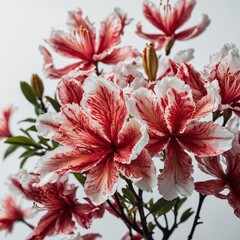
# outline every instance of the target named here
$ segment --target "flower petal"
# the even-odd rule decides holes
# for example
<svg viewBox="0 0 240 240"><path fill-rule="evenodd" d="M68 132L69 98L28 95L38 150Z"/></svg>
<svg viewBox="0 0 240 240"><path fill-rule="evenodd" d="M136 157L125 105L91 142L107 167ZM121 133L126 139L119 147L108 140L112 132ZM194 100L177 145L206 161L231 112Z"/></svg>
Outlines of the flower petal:
<svg viewBox="0 0 240 240"><path fill-rule="evenodd" d="M64 79L60 81L57 87L57 93L62 105L67 104L76 103L80 105L80 100L81 102L83 92L82 85L80 82L74 79Z"/></svg>
<svg viewBox="0 0 240 240"><path fill-rule="evenodd" d="M198 122L192 121L187 127L184 133L178 136L178 140L182 147L188 151L192 152L198 156L205 157L218 155L230 149L232 145L233 135L225 128L211 122Z"/></svg>
<svg viewBox="0 0 240 240"><path fill-rule="evenodd" d="M147 0L144 0L143 5L143 13L146 19L151 23L157 28L162 31L162 32L167 33L167 31L161 15L159 9L151 2Z"/></svg>
<svg viewBox="0 0 240 240"><path fill-rule="evenodd" d="M99 35L99 40L97 49L96 53L101 53L106 50L111 48L114 47L119 44L121 40L120 38L122 30L122 28L121 19L115 14L110 14L101 24L101 29Z"/></svg>
<svg viewBox="0 0 240 240"><path fill-rule="evenodd" d="M111 142L116 142L116 137L121 129L128 116L128 114L124 99L122 90L115 84L99 77L90 77L84 82L83 87L84 92L83 97L81 104L86 112L87 113L102 126L104 133Z"/></svg>
<svg viewBox="0 0 240 240"><path fill-rule="evenodd" d="M87 177L84 187L85 192L89 199L95 203L97 205L98 205L104 202L112 196L116 190L117 187L120 180L120 177L119 172L115 166L113 161L109 158L110 159L105 159L105 161L103 161L94 168L91 169L88 174Z"/></svg>
<svg viewBox="0 0 240 240"><path fill-rule="evenodd" d="M156 172L156 168L151 158L146 149L144 149L138 157L129 164L116 163L116 165L119 171L126 177L130 179L141 189L145 191L150 191L157 185Z"/></svg>
<svg viewBox="0 0 240 240"><path fill-rule="evenodd" d="M210 23L210 20L207 15L203 14L202 21L201 23L190 28L180 32L175 35L175 39L180 40L188 40L194 38L198 36L207 28Z"/></svg>
<svg viewBox="0 0 240 240"><path fill-rule="evenodd" d="M184 83L184 82L177 78L165 78L158 82L155 87L154 90L157 96L163 96L162 102L165 109L164 116L168 128L171 133L179 133L183 131L188 123L191 119L194 113L195 109L195 104L192 98L190 87Z"/></svg>
<svg viewBox="0 0 240 240"><path fill-rule="evenodd" d="M200 193L206 195L214 195L219 198L224 199L228 198L227 197L220 193L225 189L225 185L223 181L221 180L207 180L209 181L199 182L195 183L195 190Z"/></svg>
<svg viewBox="0 0 240 240"><path fill-rule="evenodd" d="M57 69L55 67L52 57L50 53L45 47L41 46L39 46L39 49L44 58L44 62L43 69L44 72L47 77L53 79L60 78L64 75L68 74L71 70L73 70L77 68L87 69L92 70L90 69L95 67L91 65L87 67L85 61L80 61L76 63L74 63L63 68Z"/></svg>
<svg viewBox="0 0 240 240"><path fill-rule="evenodd" d="M194 184L193 179L191 176L193 169L191 158L192 157L188 156L176 140L171 140L167 147L166 155L166 159L165 159L163 172L158 176L158 185L159 191L163 196L163 198L167 200L171 200L179 196L178 194L185 196L191 195L194 189Z"/></svg>
<svg viewBox="0 0 240 240"><path fill-rule="evenodd" d="M115 64L121 61L123 61L127 58L131 56L134 56L135 53L130 46L126 46L118 48L113 48L109 50L104 51L98 54L96 54L93 56L93 60L96 61L100 61L106 64Z"/></svg>
<svg viewBox="0 0 240 240"><path fill-rule="evenodd" d="M100 160L101 162L102 155L100 154L94 153L87 149L74 148L65 146L60 146L44 155L38 162L36 166L37 173L38 172L44 174L48 173L55 172L59 174L63 174L67 172L83 172L87 171L97 165Z"/></svg>
<svg viewBox="0 0 240 240"><path fill-rule="evenodd" d="M127 122L126 122L121 130L118 135L117 148L117 150L114 157L114 161L117 161L121 163L130 163L132 159L133 160L137 158L140 153L146 145L148 143L149 139L146 125L142 125L141 129L140 126L138 122L134 119L131 119Z"/></svg>
<svg viewBox="0 0 240 240"><path fill-rule="evenodd" d="M9 121L13 110L12 107L6 107L6 108L2 110L2 113L0 117L0 139L3 138L7 138L12 136L12 135L9 128Z"/></svg>

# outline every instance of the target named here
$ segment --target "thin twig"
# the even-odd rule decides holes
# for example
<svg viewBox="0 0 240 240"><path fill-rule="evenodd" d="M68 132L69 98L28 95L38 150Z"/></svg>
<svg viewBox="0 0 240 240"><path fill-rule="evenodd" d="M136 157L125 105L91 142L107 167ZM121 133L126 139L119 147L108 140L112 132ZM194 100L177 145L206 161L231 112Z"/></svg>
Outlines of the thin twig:
<svg viewBox="0 0 240 240"><path fill-rule="evenodd" d="M20 221L22 222L30 228L32 229L36 228L34 226L27 222L23 219Z"/></svg>
<svg viewBox="0 0 240 240"><path fill-rule="evenodd" d="M194 220L191 231L188 237L188 240L191 240L193 237L193 235L197 225L202 224L202 222L199 222L200 217L200 213L203 203L203 202L205 198L207 196L199 193L199 201L197 210Z"/></svg>
<svg viewBox="0 0 240 240"><path fill-rule="evenodd" d="M116 215L122 219L125 224L133 229L137 232L141 234L143 234L142 230L137 226L136 226L130 221L128 221L130 220L126 218L125 214L123 215L117 211L115 207L113 205L110 200L107 200L107 202L108 204L115 213Z"/></svg>

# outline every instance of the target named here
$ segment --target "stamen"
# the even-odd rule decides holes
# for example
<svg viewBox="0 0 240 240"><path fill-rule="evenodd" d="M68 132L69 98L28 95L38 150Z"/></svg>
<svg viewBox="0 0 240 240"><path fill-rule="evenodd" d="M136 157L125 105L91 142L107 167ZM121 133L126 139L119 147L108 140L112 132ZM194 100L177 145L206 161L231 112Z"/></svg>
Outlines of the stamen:
<svg viewBox="0 0 240 240"><path fill-rule="evenodd" d="M160 0L160 7L163 6L163 10L166 12L170 12L172 9L172 7L170 3L170 0L168 0L165 2L167 3L163 5L163 0Z"/></svg>
<svg viewBox="0 0 240 240"><path fill-rule="evenodd" d="M77 34L81 36L85 34L88 34L89 32L87 28L86 30L85 26L84 28L82 24L79 28L79 29L74 30L74 34L76 37L76 33Z"/></svg>

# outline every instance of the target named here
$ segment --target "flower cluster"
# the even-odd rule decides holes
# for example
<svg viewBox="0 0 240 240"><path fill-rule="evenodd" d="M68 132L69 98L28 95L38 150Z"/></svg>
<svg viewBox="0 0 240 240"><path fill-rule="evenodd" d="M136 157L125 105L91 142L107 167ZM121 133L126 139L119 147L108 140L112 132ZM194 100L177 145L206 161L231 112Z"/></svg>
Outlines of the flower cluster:
<svg viewBox="0 0 240 240"><path fill-rule="evenodd" d="M22 92L28 101L35 106L36 117L23 120L34 125L22 131L24 135L18 136L12 135L9 129L10 107L4 110L0 119L0 138L7 138L6 143L11 144L4 157L7 157L18 148L23 148L25 152L20 156L22 168L28 159L34 156L39 158L33 172L23 170L10 178L11 185L26 199L33 202L35 210L45 212L35 227L30 224L24 219L30 216L28 211L21 210L9 195L3 203L4 209L0 216L0 229L11 231L15 221L26 223L32 230L28 240L44 239L48 236L59 234L71 235L76 233L77 226L87 229L95 218L102 218L106 210L125 223L129 231L121 239L158 239L155 229L162 230L163 239L169 239L173 231L194 213L189 208L178 218L180 208L186 200L195 190L200 193L200 208L205 195L213 195L222 199L227 199L236 216L240 218L240 143L239 139L240 91L240 58L238 48L233 44L225 44L221 51L210 58L210 63L204 67L203 73L199 72L189 62L193 57L193 49L184 50L172 57L168 56L175 41L191 39L200 35L211 22L205 14L201 23L182 31L177 31L190 17L195 4L195 0L180 0L172 7L168 0L166 4L160 3L160 10L148 0L143 0L143 13L147 20L162 32L158 34L147 34L142 31L142 26L139 22L136 27L136 34L150 41L144 50L142 55L130 46L119 46L125 27L132 21L123 10L117 8L102 22L98 38L94 25L83 14L80 9L70 12L68 21L69 33L53 30L51 37L45 41L52 50L64 57L77 59L77 62L62 68L56 68L51 54L45 46L39 46L44 58L44 71L47 78L58 79L55 99L44 95L44 85L40 77L34 73L30 86L26 81L21 83ZM198 162L199 169L215 178L207 181L194 181L194 172L193 161ZM172 227L161 225L159 218L172 210L174 214L174 223ZM90 233L82 236L78 234L75 239L93 240L99 238L100 234ZM144 192L151 192L158 187L157 200L143 196ZM77 189L83 185L83 203L78 200ZM165 48L166 56L159 57L156 51ZM198 222L194 222L188 239L191 239ZM76 176L77 183L70 183L70 176ZM103 64L114 64L107 72ZM195 220L200 218L198 210Z"/></svg>

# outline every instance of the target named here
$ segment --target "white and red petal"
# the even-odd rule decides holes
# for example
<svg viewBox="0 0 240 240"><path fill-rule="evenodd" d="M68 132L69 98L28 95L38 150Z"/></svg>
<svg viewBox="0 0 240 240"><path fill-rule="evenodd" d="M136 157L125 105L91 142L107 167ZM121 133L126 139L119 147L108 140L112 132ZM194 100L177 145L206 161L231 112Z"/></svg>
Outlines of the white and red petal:
<svg viewBox="0 0 240 240"><path fill-rule="evenodd" d="M196 159L198 162L198 166L201 170L202 171L208 174L214 176L212 177L216 177L220 179L224 177L225 174L221 164L220 165L221 159L221 157L219 156L215 156L213 157L203 157L205 158L196 157Z"/></svg>
<svg viewBox="0 0 240 240"><path fill-rule="evenodd" d="M68 14L68 19L67 24L73 32L76 31L78 31L81 27L88 30L88 32L90 32L94 39L95 37L96 32L95 28L91 22L89 21L87 17L84 19L83 19L82 15L82 10L78 8L77 10L73 11L69 11Z"/></svg>
<svg viewBox="0 0 240 240"><path fill-rule="evenodd" d="M49 152L42 157L38 162L36 166L36 171L43 174L50 174L53 172L60 174L63 174L67 172L84 172L89 170L96 166L101 160L103 156L101 153L95 153L90 151L92 150L63 146L61 146Z"/></svg>
<svg viewBox="0 0 240 240"><path fill-rule="evenodd" d="M82 87L84 91L83 98L81 104L86 112L88 114L96 121L102 126L104 133L111 142L116 142L116 137L121 129L128 116L128 114L122 90L115 84L99 77L89 77L84 83Z"/></svg>
<svg viewBox="0 0 240 240"><path fill-rule="evenodd" d="M208 114L213 112L217 110L219 105L221 101L221 98L219 94L215 88L213 87L211 83L206 83L205 86L207 90L207 94L200 99L196 104L196 107L193 119L205 117Z"/></svg>
<svg viewBox="0 0 240 240"><path fill-rule="evenodd" d="M120 37L121 36L122 28L121 19L114 14L110 14L101 24L101 28L99 34L98 47L97 45L96 53L101 53L106 50L111 48L114 47L119 44L121 40Z"/></svg>
<svg viewBox="0 0 240 240"><path fill-rule="evenodd" d="M91 169L88 174L87 177L84 187L85 192L87 196L94 204L98 205L104 202L112 196L115 192L117 188L118 184L120 180L120 175L118 169L117 169L111 156L108 157L110 158L107 158L99 164L94 168Z"/></svg>
<svg viewBox="0 0 240 240"><path fill-rule="evenodd" d="M119 61L124 61L125 59L134 55L135 53L133 49L129 46L123 46L125 47L114 48L107 50L104 51L98 54L96 54L93 56L93 60L96 61L100 61L106 64L115 64L121 62Z"/></svg>
<svg viewBox="0 0 240 240"><path fill-rule="evenodd" d="M61 134L55 138L57 141L65 145L73 146L77 146L81 148L84 147L87 149L91 148L92 149L100 149L98 148L105 149L109 144L109 140L104 133L105 128L101 124L94 120L85 112L83 110L79 104L74 103L72 104L64 105L61 110L63 115L65 118L61 124L60 131Z"/></svg>
<svg viewBox="0 0 240 240"><path fill-rule="evenodd" d="M164 113L164 117L168 128L170 132L174 134L182 132L191 119L194 113L195 109L195 104L192 98L190 87L184 83L184 82L177 78L170 78L166 77L156 84L154 90L157 96L162 96L161 102L165 109Z"/></svg>
<svg viewBox="0 0 240 240"><path fill-rule="evenodd" d="M76 103L80 105L80 102L82 98L83 91L81 82L78 81L74 79L62 79L59 83L57 87L58 98L59 98L62 105L74 103Z"/></svg>
<svg viewBox="0 0 240 240"><path fill-rule="evenodd" d="M200 193L206 195L214 195L219 198L224 199L225 199L228 197L220 193L223 192L226 187L224 182L221 180L216 179L218 180L213 179L215 180L210 180L202 182L199 182L195 183L195 190Z"/></svg>
<svg viewBox="0 0 240 240"><path fill-rule="evenodd" d="M164 21L162 17L158 8L151 2L147 0L144 0L143 5L143 13L147 20L151 23L157 28L162 31L162 32L167 33L167 31L165 27Z"/></svg>
<svg viewBox="0 0 240 240"><path fill-rule="evenodd" d="M78 62L74 63L62 68L59 68L57 69L54 64L53 61L52 57L49 51L44 47L43 46L39 46L39 49L44 59L44 63L43 68L44 72L48 78L55 79L60 78L64 75L68 74L71 70L74 70L79 68L87 70L92 70L96 67L95 66L87 63L86 61L82 60Z"/></svg>
<svg viewBox="0 0 240 240"><path fill-rule="evenodd" d="M180 32L175 35L175 39L178 40L188 40L194 38L198 36L207 28L210 23L210 20L207 15L203 14L202 20L201 23L198 24L192 27Z"/></svg>
<svg viewBox="0 0 240 240"><path fill-rule="evenodd" d="M59 135L60 134L59 129L63 120L63 118L60 113L49 112L39 116L35 125L38 132L38 133L44 137L52 139L57 139Z"/></svg>
<svg viewBox="0 0 240 240"><path fill-rule="evenodd" d="M184 133L180 134L177 138L182 147L188 151L192 152L198 156L204 157L211 156L215 156L220 154L230 149L232 145L233 135L225 128L211 122L200 122L192 121L187 127Z"/></svg>
<svg viewBox="0 0 240 240"><path fill-rule="evenodd" d="M66 33L62 31L58 30L59 31L53 31L51 37L47 40L46 40L53 50L58 53L65 57L72 58L82 59L86 59L86 57L82 52L78 42L76 38L70 34Z"/></svg>
<svg viewBox="0 0 240 240"><path fill-rule="evenodd" d="M239 119L236 117L233 118L228 121L227 128L234 136L234 138L232 144L232 148L230 150L231 153L234 154L239 154L240 152L240 133L238 129L239 129Z"/></svg>
<svg viewBox="0 0 240 240"><path fill-rule="evenodd" d="M124 30L125 26L130 24L133 20L131 17L130 20L127 16L127 13L122 10L123 9L118 8L114 8L114 14L116 14L116 16L120 19L121 23L121 30L120 34L122 35L124 34Z"/></svg>
<svg viewBox="0 0 240 240"><path fill-rule="evenodd" d="M194 189L194 185L193 178L191 177L193 170L192 162L191 157L187 155L187 154L179 144L176 140L171 140L167 146L166 157L164 164L164 168L162 173L158 177L158 187L160 194L162 194L164 199L171 200L179 196L178 194L185 196L191 195Z"/></svg>
<svg viewBox="0 0 240 240"><path fill-rule="evenodd" d="M141 89L135 91L129 101L130 111L135 117L141 121L145 122L148 125L149 131L155 133L155 134L160 136L164 136L169 133L166 123L164 119L164 115L162 107L159 100L158 100L156 95L152 91L145 88L139 88Z"/></svg>
<svg viewBox="0 0 240 240"><path fill-rule="evenodd" d="M118 134L117 138L117 142L116 146L117 150L115 153L114 157L114 161L120 162L121 163L128 164L133 160L137 158L140 153L146 145L148 143L149 139L147 131L147 127L144 123L140 128L140 124L134 119L130 119L130 120L126 122L121 130Z"/></svg>
<svg viewBox="0 0 240 240"><path fill-rule="evenodd" d="M9 128L9 123L10 119L13 109L12 107L5 107L7 108L3 109L0 117L0 139L3 138L7 138L12 136L12 135Z"/></svg>
<svg viewBox="0 0 240 240"><path fill-rule="evenodd" d="M137 159L134 160L129 164L116 163L116 166L121 173L126 177L134 182L138 187L144 191L151 191L157 184L156 172L156 168L151 158L146 149L144 149L137 158Z"/></svg>

